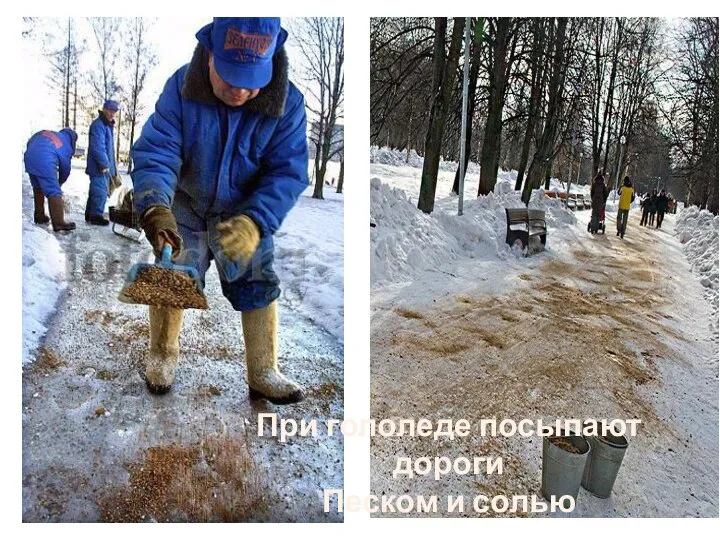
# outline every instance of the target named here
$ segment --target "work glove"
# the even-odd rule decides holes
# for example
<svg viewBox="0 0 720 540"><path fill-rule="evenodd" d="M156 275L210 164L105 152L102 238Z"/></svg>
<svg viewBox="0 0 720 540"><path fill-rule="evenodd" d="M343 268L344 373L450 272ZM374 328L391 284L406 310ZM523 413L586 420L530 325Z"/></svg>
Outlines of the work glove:
<svg viewBox="0 0 720 540"><path fill-rule="evenodd" d="M225 256L234 261L248 263L252 257L256 250L260 241L260 231L258 227L252 219L246 215L241 215L222 222L218 224L216 228L220 235L219 244Z"/></svg>
<svg viewBox="0 0 720 540"><path fill-rule="evenodd" d="M105 174L109 173L109 168L104 168L100 170L100 173L104 175Z"/></svg>
<svg viewBox="0 0 720 540"><path fill-rule="evenodd" d="M172 260L176 260L179 255L183 246L183 241L178 231L177 223L170 209L163 206L152 206L144 212L141 218L141 226L150 242L157 257L161 257L162 250L166 242L170 243L173 248Z"/></svg>

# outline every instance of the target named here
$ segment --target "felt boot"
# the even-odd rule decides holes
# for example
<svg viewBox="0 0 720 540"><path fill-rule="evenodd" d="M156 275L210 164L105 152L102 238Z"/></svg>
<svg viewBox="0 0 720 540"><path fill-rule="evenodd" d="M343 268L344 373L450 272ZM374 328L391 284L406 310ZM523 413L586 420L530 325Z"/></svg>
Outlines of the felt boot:
<svg viewBox="0 0 720 540"><path fill-rule="evenodd" d="M301 401L304 397L302 390L297 384L282 375L279 371L277 363L277 329L278 325L277 302L273 301L268 307L242 312L242 323L246 352L247 375L250 399L266 399L276 404L288 404Z"/></svg>
<svg viewBox="0 0 720 540"><path fill-rule="evenodd" d="M174 308L150 306L150 348L147 359L145 373L145 381L149 391L154 394L164 394L169 391L174 380L179 357L179 337L183 320L183 310Z"/></svg>
<svg viewBox="0 0 720 540"><path fill-rule="evenodd" d="M44 205L45 198L43 193L41 189L37 188L33 188L34 204L34 223L39 224L46 224L50 222L50 218L45 214L45 203Z"/></svg>
<svg viewBox="0 0 720 540"><path fill-rule="evenodd" d="M55 232L75 230L76 226L74 222L66 222L64 216L64 204L61 196L48 197L48 205L53 229Z"/></svg>
<svg viewBox="0 0 720 540"><path fill-rule="evenodd" d="M109 225L110 222L103 216L86 215L86 222L93 225L105 226Z"/></svg>

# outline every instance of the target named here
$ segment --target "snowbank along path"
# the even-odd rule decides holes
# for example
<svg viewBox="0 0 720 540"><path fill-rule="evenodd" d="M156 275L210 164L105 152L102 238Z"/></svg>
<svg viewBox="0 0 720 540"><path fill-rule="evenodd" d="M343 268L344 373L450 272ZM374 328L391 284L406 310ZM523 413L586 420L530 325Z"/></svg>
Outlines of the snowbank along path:
<svg viewBox="0 0 720 540"><path fill-rule="evenodd" d="M240 319L222 296L215 267L207 275L208 311L186 310L176 384L170 394L156 398L147 392L141 376L148 339L147 307L121 304L115 299L131 264L151 256L148 243L136 244L113 235L109 228L89 228L83 217L88 178L76 168L64 190L78 231L57 239L67 258L67 285L44 340L23 372L23 521L342 521L342 515L323 512L323 489L343 487L343 446L341 437L300 437L282 443L265 429L265 436L258 436L257 415L276 412L279 418L327 420L342 417L343 373L342 318L342 200L316 201L303 197L278 236L277 266L287 292L280 300L280 363L285 372L305 387L308 395L303 403L282 407L248 400ZM325 297L302 301L319 280L326 282ZM304 261L302 253L313 253L318 260ZM24 221L32 220L32 213L25 210Z"/></svg>

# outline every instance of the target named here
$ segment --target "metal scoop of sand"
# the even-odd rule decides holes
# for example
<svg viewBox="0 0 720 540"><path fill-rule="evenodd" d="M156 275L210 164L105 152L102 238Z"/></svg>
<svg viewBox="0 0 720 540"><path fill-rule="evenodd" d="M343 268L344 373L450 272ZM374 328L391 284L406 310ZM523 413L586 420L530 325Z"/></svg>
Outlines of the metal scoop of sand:
<svg viewBox="0 0 720 540"><path fill-rule="evenodd" d="M172 263L172 246L167 242L163 248L161 260L157 263L139 263L132 266L129 272L125 283L118 297L121 302L184 309L208 309L207 301L202 288L197 270L193 267L177 265Z"/></svg>

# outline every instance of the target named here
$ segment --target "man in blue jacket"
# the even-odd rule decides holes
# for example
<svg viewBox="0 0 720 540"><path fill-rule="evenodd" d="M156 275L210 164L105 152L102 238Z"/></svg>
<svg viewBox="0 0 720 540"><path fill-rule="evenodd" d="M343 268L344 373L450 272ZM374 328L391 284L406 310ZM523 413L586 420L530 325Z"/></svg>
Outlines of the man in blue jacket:
<svg viewBox="0 0 720 540"><path fill-rule="evenodd" d="M86 222L95 225L108 225L109 221L103 217L106 202L108 198L111 178L116 176L116 169L114 153L114 139L113 135L114 119L119 107L118 102L108 99L104 104L103 109L98 112L98 116L91 124L89 130L89 140L86 173L90 176L90 183L85 215Z"/></svg>
<svg viewBox="0 0 720 540"><path fill-rule="evenodd" d="M273 269L273 235L308 184L307 172L308 160L304 97L288 79L288 61L283 45L288 35L277 18L216 18L195 35L199 42L190 63L177 71L166 84L153 112L132 150L136 212L157 255L166 242L173 246L173 258L180 264L195 266L202 277L214 258L224 294L236 311L241 311L250 399L264 398L279 404L298 402L304 397L299 386L280 373L277 363L277 299L280 295L279 280ZM180 309L150 307L150 348L144 376L151 393L168 392L177 366L183 313Z"/></svg>
<svg viewBox="0 0 720 540"><path fill-rule="evenodd" d="M36 133L29 139L24 156L25 168L29 175L33 190L34 202L34 222L38 224L46 224L52 220L52 224L54 232L69 231L76 229L75 223L64 221L64 207L61 186L69 177L71 170L71 160L74 154L78 135L70 127L57 132L45 130ZM44 201L47 196L50 218L45 214Z"/></svg>

